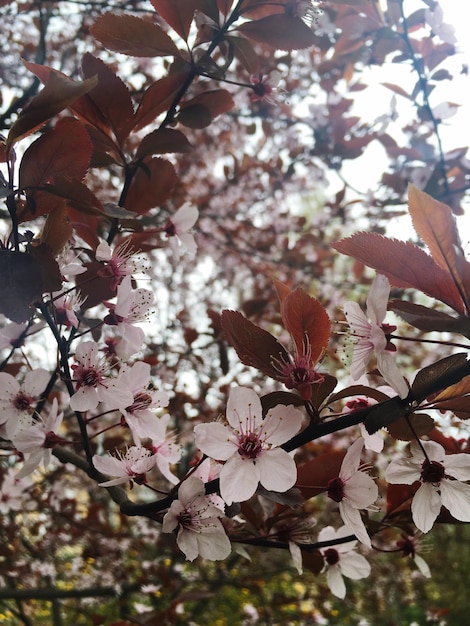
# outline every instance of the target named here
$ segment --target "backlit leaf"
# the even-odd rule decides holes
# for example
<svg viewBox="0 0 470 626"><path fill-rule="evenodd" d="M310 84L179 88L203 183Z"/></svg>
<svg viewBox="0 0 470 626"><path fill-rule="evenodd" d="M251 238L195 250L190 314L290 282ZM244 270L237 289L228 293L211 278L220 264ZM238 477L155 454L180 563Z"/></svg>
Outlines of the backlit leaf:
<svg viewBox="0 0 470 626"><path fill-rule="evenodd" d="M470 338L470 320L466 317L453 317L441 311L435 310L415 303L394 299L389 301L388 308L399 316L409 324L423 331L435 331L459 333Z"/></svg>
<svg viewBox="0 0 470 626"><path fill-rule="evenodd" d="M26 322L31 316L34 309L34 302L39 299L43 291L42 286L42 276L41 269L34 257L27 253L16 252L9 250L0 250L0 311L9 319L17 323Z"/></svg>
<svg viewBox="0 0 470 626"><path fill-rule="evenodd" d="M464 308L460 294L453 282L449 281L449 274L437 265L435 261L419 247L411 243L385 237L377 233L371 232L360 232L333 244L332 247L339 252L351 256L380 273L386 276L394 286L405 288L417 288L427 295L435 298L447 304L459 313L464 313Z"/></svg>
<svg viewBox="0 0 470 626"><path fill-rule="evenodd" d="M373 434L381 428L387 427L406 414L407 406L399 397L394 397L371 408L365 422L366 429L369 434Z"/></svg>
<svg viewBox="0 0 470 626"><path fill-rule="evenodd" d="M90 29L93 36L104 45L107 49L132 56L141 57L175 56L179 54L178 48L173 41L161 27L148 20L131 15L118 15L111 13L107 13L98 17Z"/></svg>
<svg viewBox="0 0 470 626"><path fill-rule="evenodd" d="M135 158L139 159L147 155L169 153L183 153L191 151L192 147L187 138L183 133L175 129L159 128L145 136L139 146L136 153Z"/></svg>
<svg viewBox="0 0 470 626"><path fill-rule="evenodd" d="M428 415L419 413L421 414L413 414L408 417L408 421L405 417L400 417L395 421L387 426L388 433L394 438L403 441L412 441L416 439L416 436L420 437L429 434L434 427L434 420ZM412 427L411 428L409 422L410 422Z"/></svg>
<svg viewBox="0 0 470 626"><path fill-rule="evenodd" d="M159 158L155 158L145 159L144 167L139 168L132 180L124 205L127 210L134 212L140 215L145 213L152 208L160 206L168 199L177 181L177 175L173 166L169 161Z"/></svg>
<svg viewBox="0 0 470 626"><path fill-rule="evenodd" d="M446 388L459 382L470 373L470 361L467 361L467 353L458 353L442 359L420 370L417 374L411 387L412 396L417 402L421 402L430 396Z"/></svg>
<svg viewBox="0 0 470 626"><path fill-rule="evenodd" d="M66 176L80 180L85 176L92 154L92 144L90 138L83 125L73 118L64 118L59 120L54 128L46 132L30 145L26 151L20 164L19 177L19 187L23 190L28 187L37 187L53 181L58 176Z"/></svg>
<svg viewBox="0 0 470 626"><path fill-rule="evenodd" d="M238 26L237 30L249 38L261 43L267 44L275 49L288 51L307 48L315 44L316 38L314 33L310 27L300 18L287 15L276 14L268 16L255 21L246 22Z"/></svg>
<svg viewBox="0 0 470 626"><path fill-rule="evenodd" d="M139 130L152 122L162 113L168 110L176 99L178 94L180 93L188 77L187 73L175 73L167 76L155 82L145 91L137 111L135 115L134 130Z"/></svg>
<svg viewBox="0 0 470 626"><path fill-rule="evenodd" d="M193 128L203 128L210 124L210 122L218 116L232 109L234 105L233 99L230 93L224 89L206 91L187 101L181 104L178 121L184 125Z"/></svg>
<svg viewBox="0 0 470 626"><path fill-rule="evenodd" d="M199 0L151 0L151 3L157 12L185 41L187 40L191 24L195 11L199 4Z"/></svg>
<svg viewBox="0 0 470 626"><path fill-rule="evenodd" d="M97 77L89 78L81 82L76 82L59 73L51 72L48 77L44 88L35 96L29 102L22 110L10 130L7 140L8 149L12 144L29 135L58 113L69 106L80 97L91 90L97 83Z"/></svg>
<svg viewBox="0 0 470 626"><path fill-rule="evenodd" d="M316 363L324 353L328 344L330 336L330 321L327 313L319 301L308 295L302 288L298 288L282 299L281 306L281 314L285 328L290 334L296 346L298 354L306 354L306 349L309 345L311 359L311 363Z"/></svg>
<svg viewBox="0 0 470 626"><path fill-rule="evenodd" d="M222 328L229 343L234 347L241 362L245 364L256 368L268 376L275 379L279 379L279 371L273 366L273 359L288 362L289 358L286 350L270 333L257 326L247 319L240 313L236 311L224 310L221 316Z"/></svg>
<svg viewBox="0 0 470 626"><path fill-rule="evenodd" d="M409 210L415 230L427 246L434 260L441 268L449 273L467 306L470 310L470 303L467 291L470 287L464 284L465 270L470 277L469 265L465 258L460 239L455 218L450 207L443 203L436 200L429 195L409 184L408 194Z"/></svg>

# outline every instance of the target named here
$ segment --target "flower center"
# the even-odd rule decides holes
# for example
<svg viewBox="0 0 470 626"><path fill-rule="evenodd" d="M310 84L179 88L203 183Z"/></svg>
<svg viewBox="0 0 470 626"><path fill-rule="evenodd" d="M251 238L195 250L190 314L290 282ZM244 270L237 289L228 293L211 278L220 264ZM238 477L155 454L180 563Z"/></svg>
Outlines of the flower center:
<svg viewBox="0 0 470 626"><path fill-rule="evenodd" d="M443 465L435 461L429 461L426 459L423 463L420 477L422 482L437 484L444 478L445 474L445 469Z"/></svg>
<svg viewBox="0 0 470 626"><path fill-rule="evenodd" d="M333 548L329 548L323 552L323 555L325 560L328 565L334 565L338 563L339 561L339 554L337 550Z"/></svg>
<svg viewBox="0 0 470 626"><path fill-rule="evenodd" d="M397 547L403 552L403 556L409 556L414 558L416 552L416 548L414 538L410 537L405 537L405 538L397 542Z"/></svg>
<svg viewBox="0 0 470 626"><path fill-rule="evenodd" d="M337 477L338 478L331 479L328 483L327 490L327 494L330 498L336 502L341 502L344 497L344 482L341 478Z"/></svg>
<svg viewBox="0 0 470 626"><path fill-rule="evenodd" d="M141 391L134 396L134 401L132 405L126 408L129 413L133 413L147 409L152 403L152 396L148 393L144 391Z"/></svg>
<svg viewBox="0 0 470 626"><path fill-rule="evenodd" d="M78 365L72 365L72 369L74 370L74 375L76 376L77 388L84 386L91 387L96 387L99 383L101 379L99 372L95 368L91 367L85 367Z"/></svg>
<svg viewBox="0 0 470 626"><path fill-rule="evenodd" d="M171 220L168 220L164 228L164 231L168 237L171 237L176 235L176 228L174 224Z"/></svg>
<svg viewBox="0 0 470 626"><path fill-rule="evenodd" d="M258 436L254 433L250 433L242 436L239 440L239 445L238 452L241 456L249 459L253 459L257 458L262 450L262 444Z"/></svg>
<svg viewBox="0 0 470 626"><path fill-rule="evenodd" d="M25 411L29 409L34 400L33 398L24 392L20 390L16 395L13 400L13 406L19 411Z"/></svg>
<svg viewBox="0 0 470 626"><path fill-rule="evenodd" d="M52 431L50 431L46 433L44 442L43 447L47 449L48 448L53 448L57 445L62 441L60 437L55 433Z"/></svg>
<svg viewBox="0 0 470 626"><path fill-rule="evenodd" d="M177 516L177 518L179 525L189 530L192 526L193 517L191 513L185 510Z"/></svg>

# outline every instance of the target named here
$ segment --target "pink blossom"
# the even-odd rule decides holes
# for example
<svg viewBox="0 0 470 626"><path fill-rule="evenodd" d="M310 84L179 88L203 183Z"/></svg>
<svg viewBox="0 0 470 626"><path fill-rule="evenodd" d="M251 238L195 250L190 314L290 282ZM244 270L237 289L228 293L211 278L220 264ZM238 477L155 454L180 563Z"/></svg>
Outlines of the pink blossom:
<svg viewBox="0 0 470 626"><path fill-rule="evenodd" d="M377 275L372 284L367 299L367 316L356 302L347 302L344 307L344 312L348 323L356 340L351 366L351 376L355 381L365 374L366 366L374 353L379 371L387 383L403 398L408 395L408 387L403 377L400 373L392 355L395 348L390 341L390 335L397 328L383 323L387 310L387 304L390 291L389 279L382 275Z"/></svg>
<svg viewBox="0 0 470 626"><path fill-rule="evenodd" d="M24 491L32 486L32 482L30 478L19 479L12 468L5 473L0 489L0 514L5 515L12 511L19 511L25 508L25 504Z"/></svg>
<svg viewBox="0 0 470 626"><path fill-rule="evenodd" d="M148 432L148 436L151 441L151 450L156 459L156 466L161 473L167 480L173 484L177 484L180 480L170 471L170 465L180 462L182 451L182 447L176 444L174 436L167 435L166 431L171 417L167 414L160 418L156 418Z"/></svg>
<svg viewBox="0 0 470 626"><path fill-rule="evenodd" d="M48 416L44 419L40 415L40 419L21 429L11 438L17 450L26 455L24 466L17 475L19 479L28 475L42 463L45 469L51 463L52 449L62 441L58 434L59 429L63 419L63 413L58 413L58 403L54 397Z"/></svg>
<svg viewBox="0 0 470 626"><path fill-rule="evenodd" d="M117 457L110 456L104 457L94 455L92 460L95 468L100 472L107 475L117 477L99 484L103 487L108 487L117 485L132 481L140 485L145 484L147 480L146 474L155 467L156 458L151 451L143 447L137 446L130 446L124 454L118 451Z"/></svg>
<svg viewBox="0 0 470 626"><path fill-rule="evenodd" d="M17 347L24 344L24 337L22 337L23 333L27 330L29 326L28 322L20 324L12 322L4 326L0 331L0 349L10 349Z"/></svg>
<svg viewBox="0 0 470 626"><path fill-rule="evenodd" d="M349 541L326 547L320 548L320 551L324 559L328 585L332 593L337 597L343 599L346 594L346 589L343 576L356 580L367 577L371 570L370 565L366 559L361 555L354 551L357 541ZM344 526L335 531L334 527L328 526L321 530L318 537L319 542L333 541L345 538L351 534L350 529Z"/></svg>
<svg viewBox="0 0 470 626"><path fill-rule="evenodd" d="M364 439L360 438L351 445L343 460L338 478L331 479L328 484L328 496L339 504L339 511L344 523L348 527L350 532L355 534L360 541L370 547L371 542L359 510L369 508L378 499L378 488L373 479L360 469L360 461L364 443Z"/></svg>
<svg viewBox="0 0 470 626"><path fill-rule="evenodd" d="M136 256L136 251L128 241L121 243L112 250L106 242L102 241L98 246L95 252L96 259L105 263L102 269L97 272L100 277L112 278L111 287L115 290L121 282L123 278L145 270L145 266L142 259Z"/></svg>
<svg viewBox="0 0 470 626"><path fill-rule="evenodd" d="M463 453L446 455L443 447L436 442L430 441L413 442L410 446L411 457L392 461L385 472L385 478L389 483L406 484L410 485L418 481L420 485L412 500L411 511L414 523L418 529L425 533L431 529L443 504L455 519L466 522L470 522L470 485L460 482L470 480L470 455Z"/></svg>
<svg viewBox="0 0 470 626"><path fill-rule="evenodd" d="M107 302L103 302L109 310L109 314L104 318L104 322L109 325L117 326L120 337L118 353L121 358L128 358L139 351L145 338L145 334L142 328L133 325L147 319L147 315L154 298L153 293L149 290L141 288L133 290L130 276L125 276L120 284L117 288L117 300L115 304Z"/></svg>
<svg viewBox="0 0 470 626"><path fill-rule="evenodd" d="M56 321L59 325L63 325L67 328L78 328L79 324L75 311L79 309L86 299L81 296L80 292L75 291L66 293L56 292L52 293L52 300L55 311L55 317Z"/></svg>
<svg viewBox="0 0 470 626"><path fill-rule="evenodd" d="M403 534L402 539L397 542L397 546L402 552L402 557L410 557L414 562L423 576L427 578L431 578L431 573L428 564L424 560L417 552L419 546L419 542L415 536Z"/></svg>
<svg viewBox="0 0 470 626"><path fill-rule="evenodd" d="M178 499L173 502L163 521L162 532L172 532L178 528L177 545L185 555L187 560L192 561L199 555L204 558L212 561L225 559L231 551L231 545L220 519L223 514L219 509L211 505L205 493L204 483L198 478L191 476L180 485L178 492Z"/></svg>
<svg viewBox="0 0 470 626"><path fill-rule="evenodd" d="M133 400L133 392L121 385L118 379L109 377L105 360L98 358L98 345L92 341L84 341L77 346L75 354L75 363L71 366L76 384L76 390L70 400L70 406L75 411L84 411L96 409L99 402L104 402L112 408L123 408L132 404Z"/></svg>
<svg viewBox="0 0 470 626"><path fill-rule="evenodd" d="M169 400L169 393L158 391L150 388L151 376L151 368L149 364L141 361L138 361L128 368L123 368L120 377L120 381L124 388L132 392L133 396L133 401L127 406L120 409L123 416L133 435L134 440L137 445L140 445L142 439L155 435L158 430L159 419L152 410L168 406Z"/></svg>
<svg viewBox="0 0 470 626"><path fill-rule="evenodd" d="M10 439L24 421L28 421L34 410L34 406L45 389L50 377L50 373L43 369L37 369L27 373L25 377L22 385L10 374L3 372L0 373L0 423L3 427L3 432L6 438Z"/></svg>
<svg viewBox="0 0 470 626"><path fill-rule="evenodd" d="M249 78L253 86L252 88L253 92L251 96L252 101L255 102L264 101L272 104L276 102L275 94L278 90L278 86L281 79L281 74L276 70L265 75L261 74L253 75Z"/></svg>
<svg viewBox="0 0 470 626"><path fill-rule="evenodd" d="M183 247L189 254L194 255L198 249L193 235L189 232L196 222L199 216L198 209L187 202L180 207L172 217L167 220L164 230L174 250L178 250Z"/></svg>
<svg viewBox="0 0 470 626"><path fill-rule="evenodd" d="M291 488L296 481L297 471L293 458L279 446L289 440L299 431L302 421L302 414L291 406L278 405L269 411L265 419L262 418L262 407L258 396L250 389L239 387L230 392L227 409L227 426L220 423L201 424L195 427L196 444L201 451L212 459L226 461L220 473L220 484L221 496L227 504L248 500L256 491L258 484L271 491L284 492Z"/></svg>

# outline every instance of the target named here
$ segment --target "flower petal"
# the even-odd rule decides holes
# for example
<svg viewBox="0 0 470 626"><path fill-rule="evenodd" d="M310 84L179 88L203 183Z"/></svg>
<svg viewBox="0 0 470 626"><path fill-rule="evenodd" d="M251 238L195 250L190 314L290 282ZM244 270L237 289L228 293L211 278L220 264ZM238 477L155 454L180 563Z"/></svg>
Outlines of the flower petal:
<svg viewBox="0 0 470 626"><path fill-rule="evenodd" d="M388 280L384 275L378 274L372 283L366 301L367 314L370 320L377 325L381 325L386 315L387 309L387 305L390 292L390 284Z"/></svg>
<svg viewBox="0 0 470 626"><path fill-rule="evenodd" d="M370 476L363 472L359 471L354 474L344 485L344 490L345 500L356 509L363 509L368 507L376 501L378 497L378 488L376 483Z"/></svg>
<svg viewBox="0 0 470 626"><path fill-rule="evenodd" d="M329 567L327 574L327 579L328 585L332 593L337 597L344 600L346 593L346 589L344 581L338 564Z"/></svg>
<svg viewBox="0 0 470 626"><path fill-rule="evenodd" d="M470 485L464 484L457 481L452 481L444 478L440 483L440 487L442 503L449 511L454 518L460 521L470 522Z"/></svg>
<svg viewBox="0 0 470 626"><path fill-rule="evenodd" d="M441 498L431 483L423 483L416 493L412 501L411 510L414 523L418 529L425 533L431 529L441 509Z"/></svg>
<svg viewBox="0 0 470 626"><path fill-rule="evenodd" d="M339 503L339 511L344 523L351 529L351 533L355 535L357 539L369 547L371 547L371 541L363 521L359 512L357 509L351 506L346 502L343 501Z"/></svg>
<svg viewBox="0 0 470 626"><path fill-rule="evenodd" d="M339 563L340 568L343 575L351 579L356 580L366 577L371 573L371 567L366 558L354 551L355 552L348 552L347 554L341 555Z"/></svg>
<svg viewBox="0 0 470 626"><path fill-rule="evenodd" d="M195 440L196 446L205 454L215 460L225 461L229 459L233 454L237 452L238 446L238 440L231 430L222 424L217 422L213 422L208 424L200 424L194 427Z"/></svg>
<svg viewBox="0 0 470 626"><path fill-rule="evenodd" d="M236 431L245 433L258 431L262 423L262 407L260 399L255 392L248 388L242 387L236 387L231 390L228 399L226 417L228 422Z"/></svg>
<svg viewBox="0 0 470 626"><path fill-rule="evenodd" d="M339 474L339 477L343 479L344 481L349 479L351 476L357 472L359 467L360 463L361 456L364 445L364 441L361 436L350 446L343 460Z"/></svg>
<svg viewBox="0 0 470 626"><path fill-rule="evenodd" d="M218 520L216 520L218 525L210 532L202 532L197 534L197 543L200 556L210 561L223 560L231 553L231 544L229 539L225 533L223 526Z"/></svg>
<svg viewBox="0 0 470 626"><path fill-rule="evenodd" d="M224 465L220 473L220 488L221 496L227 505L237 502L242 502L247 500L254 495L259 483L259 469L258 464L248 459L244 459L239 455L235 453Z"/></svg>
<svg viewBox="0 0 470 626"><path fill-rule="evenodd" d="M265 489L270 491L283 492L288 490L295 484L297 477L297 468L294 460L286 451L280 448L276 448L263 452L256 460L256 465L259 471L259 480Z"/></svg>
<svg viewBox="0 0 470 626"><path fill-rule="evenodd" d="M300 429L303 419L303 414L292 406L277 405L268 411L262 427L262 432L266 442L273 446L278 446L284 443L293 437Z"/></svg>
<svg viewBox="0 0 470 626"><path fill-rule="evenodd" d="M460 481L465 481L470 480L470 455L463 453L447 455L444 462L446 473Z"/></svg>
<svg viewBox="0 0 470 626"><path fill-rule="evenodd" d="M421 471L421 463L417 459L409 458L404 458L390 463L385 472L385 480L390 483L395 484L405 484L410 485L419 480Z"/></svg>

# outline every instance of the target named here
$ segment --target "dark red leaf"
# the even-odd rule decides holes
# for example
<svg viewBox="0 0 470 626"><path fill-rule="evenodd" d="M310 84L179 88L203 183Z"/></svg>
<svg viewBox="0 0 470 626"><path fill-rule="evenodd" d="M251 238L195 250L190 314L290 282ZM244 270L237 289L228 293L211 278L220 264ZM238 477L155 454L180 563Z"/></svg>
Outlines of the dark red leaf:
<svg viewBox="0 0 470 626"><path fill-rule="evenodd" d="M104 45L107 49L132 56L141 57L175 56L179 55L179 50L173 41L161 27L148 20L131 15L118 15L111 13L107 13L97 18L90 30L93 36Z"/></svg>
<svg viewBox="0 0 470 626"><path fill-rule="evenodd" d="M136 160L148 155L168 153L183 153L191 151L192 147L187 138L182 132L174 129L160 128L146 135L140 144L135 155Z"/></svg>
<svg viewBox="0 0 470 626"><path fill-rule="evenodd" d="M461 297L454 283L449 280L449 274L438 266L436 262L419 247L411 243L385 237L374 232L361 232L333 244L332 247L339 252L351 256L389 278L390 282L397 287L419 289L424 293L445 303L458 312L463 313L464 309Z"/></svg>
<svg viewBox="0 0 470 626"><path fill-rule="evenodd" d="M241 313L234 311L224 310L221 317L222 327L228 342L234 347L241 362L246 365L254 367L271 378L279 379L279 372L273 364L273 360L288 362L289 358L288 354L284 347L268 332L249 321Z"/></svg>
<svg viewBox="0 0 470 626"><path fill-rule="evenodd" d="M9 319L17 323L26 322L31 316L34 309L34 303L43 294L41 268L32 255L8 250L0 250L0 311Z"/></svg>
<svg viewBox="0 0 470 626"><path fill-rule="evenodd" d="M139 130L154 121L156 117L169 109L176 99L188 77L187 73L175 73L167 76L153 83L145 92L135 115L134 130Z"/></svg>
<svg viewBox="0 0 470 626"><path fill-rule="evenodd" d="M238 31L249 38L261 43L267 44L275 49L288 51L306 48L314 45L316 40L315 34L309 26L299 17L294 17L284 14L279 14L268 16L255 21L246 22L238 26Z"/></svg>
<svg viewBox="0 0 470 626"><path fill-rule="evenodd" d="M160 16L186 41L188 37L191 24L195 11L200 3L200 0L151 0L152 5Z"/></svg>
<svg viewBox="0 0 470 626"><path fill-rule="evenodd" d="M159 158L153 157L144 161L144 166L139 168L132 181L124 204L125 208L140 215L145 213L152 208L160 206L168 199L177 181L177 175L173 166L169 161Z"/></svg>
<svg viewBox="0 0 470 626"><path fill-rule="evenodd" d="M91 90L97 83L97 77L89 78L79 83L74 81L59 72L49 72L47 67L45 71L40 73L47 76L45 86L22 110L9 132L7 142L8 149L12 144L29 135L58 113L66 108L83 95ZM26 67L32 71L40 66L25 62Z"/></svg>

